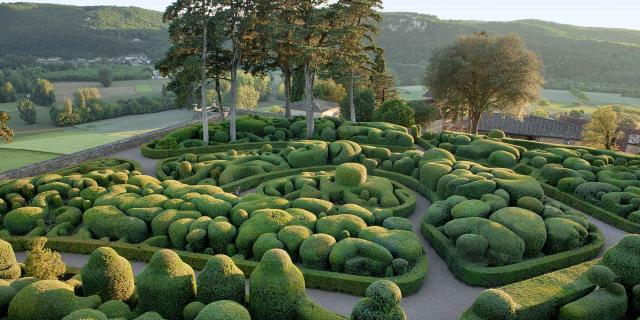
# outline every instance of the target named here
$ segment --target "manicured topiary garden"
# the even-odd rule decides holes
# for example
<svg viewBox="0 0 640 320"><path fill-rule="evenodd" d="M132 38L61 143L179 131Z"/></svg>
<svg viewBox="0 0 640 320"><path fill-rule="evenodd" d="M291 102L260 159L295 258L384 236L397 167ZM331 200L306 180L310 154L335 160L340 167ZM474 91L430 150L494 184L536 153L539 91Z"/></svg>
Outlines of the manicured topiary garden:
<svg viewBox="0 0 640 320"><path fill-rule="evenodd" d="M629 232L640 233L640 180L636 172L640 172L640 156L592 148L546 144L514 139L509 139L498 133L483 136L444 132L439 134L425 133L419 140L421 144L441 147L454 153L456 157L472 160L498 167L511 168L519 173L531 176L540 181L547 195L619 228Z"/></svg>
<svg viewBox="0 0 640 320"><path fill-rule="evenodd" d="M47 237L47 249L91 255L86 266L79 272L55 276L52 283L31 289L35 294L65 285L71 288L70 304L61 312L70 319L327 319L345 318L320 307L305 295L305 287L364 295L352 310L351 319L405 319L399 298L418 292L428 274L428 261L417 229L457 278L471 286L518 288L529 279L543 279L532 284L546 287L545 279L561 273L563 281L572 281L570 275L587 272L606 242L601 231L576 208L595 216L593 203L604 207L600 210L631 224L640 201L633 178L640 160L593 150L562 148L556 146L534 149L520 145L497 130L485 136L448 133L420 135L419 130L380 122L354 123L335 118L317 118L314 138L307 141L304 117L288 119L248 116L238 119L239 141L229 143L227 122L210 125L211 144L203 146L201 126L184 127L140 148L144 156L158 159L155 176L141 174L138 163L121 159L95 160L53 173L5 182L0 187L0 237L22 252L34 237ZM637 254L631 239L606 254L602 265L587 273L598 288L583 284L548 300L563 318L576 319L586 311L598 314L590 300L608 300L616 308L611 314L620 314L622 285L631 298L633 286L621 279L621 272L636 273L620 256ZM484 319L521 319L518 309L545 310L551 305L518 300L512 289L492 289L481 294L466 316ZM16 278L27 275L10 256L5 273ZM145 270L135 277L120 275L132 273L128 259L147 262ZM433 202L424 212L416 212L417 193ZM419 214L419 226L407 219ZM250 278L247 296L243 278ZM196 279L193 269L202 270Z"/></svg>

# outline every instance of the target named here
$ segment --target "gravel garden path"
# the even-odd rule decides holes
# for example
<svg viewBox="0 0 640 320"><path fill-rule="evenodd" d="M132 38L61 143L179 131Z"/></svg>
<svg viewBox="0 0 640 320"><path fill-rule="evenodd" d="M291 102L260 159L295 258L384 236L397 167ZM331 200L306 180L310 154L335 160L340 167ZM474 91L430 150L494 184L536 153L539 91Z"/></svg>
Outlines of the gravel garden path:
<svg viewBox="0 0 640 320"><path fill-rule="evenodd" d="M420 235L427 256L429 260L429 266L427 278L419 292L403 298L402 304L409 319L446 320L458 319L467 308L472 304L476 296L485 288L472 287L460 282L448 271L446 263L439 257L425 239ZM354 305L361 297L341 293L324 291L315 289L307 289L308 294L318 303L326 308L343 315L349 315ZM117 157L139 161L142 167L143 173L155 176L155 166L158 160L144 158L140 153L140 148L136 147L104 156L109 157ZM603 233L606 239L605 249L617 243L626 233L587 215L590 221L594 223ZM421 218L430 204L429 200L417 193L417 207L410 219L413 223L415 233L420 234L419 226ZM66 253L62 253L64 261L69 265L75 267L82 267L89 258L85 255ZM145 263L132 261L133 271L137 274L144 268ZM25 256L24 252L17 252L18 261L23 261Z"/></svg>

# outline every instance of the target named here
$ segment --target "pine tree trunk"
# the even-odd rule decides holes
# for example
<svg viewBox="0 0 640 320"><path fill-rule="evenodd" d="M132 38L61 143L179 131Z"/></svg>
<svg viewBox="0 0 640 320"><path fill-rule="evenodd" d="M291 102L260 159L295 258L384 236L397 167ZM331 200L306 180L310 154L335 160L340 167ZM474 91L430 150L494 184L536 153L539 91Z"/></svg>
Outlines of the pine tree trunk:
<svg viewBox="0 0 640 320"><path fill-rule="evenodd" d="M231 97L231 103L229 119L230 123L230 141L235 143L236 139L236 115L237 93L237 72L238 64L234 57L234 62L232 62L231 71L231 87L230 91Z"/></svg>
<svg viewBox="0 0 640 320"><path fill-rule="evenodd" d="M350 75L349 90L349 100L350 114L350 118L351 122L356 122L356 118L354 100L354 75L352 71Z"/></svg>
<svg viewBox="0 0 640 320"><path fill-rule="evenodd" d="M206 99L206 94L207 88L206 84L207 80L206 59L207 49L207 19L205 13L205 17L203 23L203 36L202 59L202 69L201 92L201 100L202 116L203 138L203 142L206 147L209 143L208 118L207 112Z"/></svg>
<svg viewBox="0 0 640 320"><path fill-rule="evenodd" d="M306 113L307 131L306 135L307 139L311 139L313 135L314 131L314 122L313 99L313 73L310 66L310 62L307 58L304 65L305 83L305 105Z"/></svg>
<svg viewBox="0 0 640 320"><path fill-rule="evenodd" d="M224 114L224 110L222 104L221 94L220 81L220 77L218 76L216 76L215 81L215 88L217 96L219 110L220 118L221 121L224 121L225 117Z"/></svg>
<svg viewBox="0 0 640 320"><path fill-rule="evenodd" d="M291 72L289 68L284 69L284 83L285 113L285 117L288 119L292 118L291 117L291 100L290 96L291 84Z"/></svg>

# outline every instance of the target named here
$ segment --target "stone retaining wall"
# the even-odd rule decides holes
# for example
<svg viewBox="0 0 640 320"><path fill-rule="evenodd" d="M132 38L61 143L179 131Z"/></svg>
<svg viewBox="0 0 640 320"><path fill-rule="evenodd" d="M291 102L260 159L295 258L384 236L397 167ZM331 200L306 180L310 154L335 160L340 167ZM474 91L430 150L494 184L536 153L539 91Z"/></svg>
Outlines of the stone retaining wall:
<svg viewBox="0 0 640 320"><path fill-rule="evenodd" d="M192 124L199 121L187 121L175 125L152 131L143 134L102 145L92 148L58 157L0 173L0 180L34 176L56 170L88 160L134 147L139 146L144 143L159 139L175 129Z"/></svg>

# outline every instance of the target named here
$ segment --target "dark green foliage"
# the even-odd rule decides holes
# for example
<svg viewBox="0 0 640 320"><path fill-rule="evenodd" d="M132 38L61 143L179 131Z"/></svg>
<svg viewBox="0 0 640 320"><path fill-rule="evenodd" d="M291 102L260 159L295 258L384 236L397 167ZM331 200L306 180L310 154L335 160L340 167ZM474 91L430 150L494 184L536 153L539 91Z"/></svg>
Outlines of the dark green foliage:
<svg viewBox="0 0 640 320"><path fill-rule="evenodd" d="M476 217L471 217L452 220L444 225L444 232L452 241L456 241L459 236L472 233L480 235L486 238L489 243L489 247L486 252L486 255L490 265L506 265L522 261L525 250L525 242L517 235L512 231L499 223L487 219Z"/></svg>
<svg viewBox="0 0 640 320"><path fill-rule="evenodd" d="M386 270L392 263L393 257L389 251L384 247L371 241L355 238L346 238L336 243L331 250L329 257L330 264L333 271L361 275L366 275L381 276L385 274Z"/></svg>
<svg viewBox="0 0 640 320"><path fill-rule="evenodd" d="M377 226L372 226L362 230L358 235L359 238L373 242L381 245L391 252L394 258L400 258L412 263L418 262L423 253L422 246L419 239L416 234L410 231L402 230L390 230Z"/></svg>
<svg viewBox="0 0 640 320"><path fill-rule="evenodd" d="M208 260L204 269L198 274L197 281L198 286L197 295L197 300L207 304L220 300L229 300L243 303L245 294L244 277L244 273L240 270L228 256L222 255L216 255Z"/></svg>
<svg viewBox="0 0 640 320"><path fill-rule="evenodd" d="M126 301L132 296L135 288L133 272L130 263L124 258L118 255L116 251L108 247L102 247L93 251L87 263L82 270L81 274L83 285L83 291L85 295L99 295L103 301L116 300Z"/></svg>
<svg viewBox="0 0 640 320"><path fill-rule="evenodd" d="M473 217L480 217L487 218L491 210L490 205L480 200L467 200L457 204L451 208L451 214L454 219L460 218Z"/></svg>
<svg viewBox="0 0 640 320"><path fill-rule="evenodd" d="M383 121L403 126L408 127L414 124L414 112L412 108L403 100L399 99L392 99L388 100L381 104L375 114L374 118L378 121Z"/></svg>
<svg viewBox="0 0 640 320"><path fill-rule="evenodd" d="M96 236L100 238L105 237L127 241L133 243L139 243L143 241L147 238L147 225L143 220L125 215L124 213L114 206L98 206L90 209L85 212L83 216L83 221L86 227ZM160 216L156 216L155 220Z"/></svg>
<svg viewBox="0 0 640 320"><path fill-rule="evenodd" d="M406 320L407 318L400 304L402 293L395 283L387 280L380 280L375 282L368 287L364 298L358 301L354 307L351 316L351 320Z"/></svg>
<svg viewBox="0 0 640 320"><path fill-rule="evenodd" d="M36 207L21 207L23 208L18 208L11 211L4 216L4 226L11 234L16 235L25 235L37 226L38 221L44 217L45 212L42 208Z"/></svg>
<svg viewBox="0 0 640 320"><path fill-rule="evenodd" d="M79 309L62 318L62 320L108 320L108 317L102 312L97 310L87 309Z"/></svg>
<svg viewBox="0 0 640 320"><path fill-rule="evenodd" d="M599 287L604 288L610 285L615 281L616 275L607 267L603 265L595 265L589 269L587 273L587 277L591 282Z"/></svg>
<svg viewBox="0 0 640 320"><path fill-rule="evenodd" d="M252 272L249 285L250 289L249 303L252 319L257 320L269 320L273 319L292 320L297 319L298 315L297 305L299 301L305 297L305 283L304 278L301 272L292 262L284 250L275 249L266 252L258 267Z"/></svg>
<svg viewBox="0 0 640 320"><path fill-rule="evenodd" d="M603 195L610 192L620 192L621 189L613 185L607 183L599 182L587 182L579 185L575 188L574 195L579 199L584 200L591 203L597 204L600 202Z"/></svg>
<svg viewBox="0 0 640 320"><path fill-rule="evenodd" d="M525 244L525 256L535 256L541 251L547 239L547 233L544 221L539 215L531 211L525 209L514 207L506 207L495 212L488 218L493 221L497 222L506 227L521 238Z"/></svg>
<svg viewBox="0 0 640 320"><path fill-rule="evenodd" d="M456 247L459 251L464 257L471 260L476 259L484 255L489 246L488 240L484 237L480 235L474 234L464 234L458 238L455 243Z"/></svg>
<svg viewBox="0 0 640 320"><path fill-rule="evenodd" d="M498 150L493 152L489 155L488 160L489 164L499 167L508 168L514 167L517 163L517 159L514 154L503 150Z"/></svg>
<svg viewBox="0 0 640 320"><path fill-rule="evenodd" d="M614 246L605 252L601 263L612 270L617 276L620 283L626 287L631 288L639 284L640 284L640 256L639 252L640 244L640 235L635 234L627 235Z"/></svg>
<svg viewBox="0 0 640 320"><path fill-rule="evenodd" d="M487 135L490 139L491 138L501 139L506 137L505 133L501 130L497 129L491 129Z"/></svg>
<svg viewBox="0 0 640 320"><path fill-rule="evenodd" d="M471 309L476 314L483 319L504 320L512 319L513 315L515 314L516 304L510 295L503 291L498 289L489 289L480 293L471 307Z"/></svg>
<svg viewBox="0 0 640 320"><path fill-rule="evenodd" d="M546 253L551 254L574 249L581 245L587 234L587 230L581 225L571 220L563 218L549 218L544 221L547 231L547 241L544 249Z"/></svg>
<svg viewBox="0 0 640 320"><path fill-rule="evenodd" d="M58 320L69 314L79 306L92 307L97 307L100 303L100 299L95 296L83 298L76 297L72 287L58 280L41 280L33 283L20 290L11 301L8 310L8 318L18 320Z"/></svg>
<svg viewBox="0 0 640 320"><path fill-rule="evenodd" d="M143 311L156 311L164 317L170 319L181 319L184 307L195 299L196 291L196 283L193 269L187 264L182 261L176 253L170 250L164 249L158 251L154 254L145 268L136 278L136 287L139 301L138 308Z"/></svg>
<svg viewBox="0 0 640 320"><path fill-rule="evenodd" d="M104 87L110 87L112 83L113 79L113 75L112 70L108 67L103 67L98 70L98 72L97 76L99 81L103 86Z"/></svg>
<svg viewBox="0 0 640 320"><path fill-rule="evenodd" d="M539 200L535 198L527 196L523 197L522 197L517 200L517 206L521 208L529 210L535 212L533 213L541 214L544 208L544 204Z"/></svg>
<svg viewBox="0 0 640 320"><path fill-rule="evenodd" d="M122 301L116 300L109 300L100 305L97 310L105 314L109 319L117 318L121 318L130 319L133 315L130 309L129 305ZM84 278L83 280L83 287L84 285Z"/></svg>
<svg viewBox="0 0 640 320"><path fill-rule="evenodd" d="M329 255L336 242L335 238L327 234L317 233L319 234L314 234L304 240L300 246L300 256L304 267L314 269L325 270L329 268Z"/></svg>
<svg viewBox="0 0 640 320"><path fill-rule="evenodd" d="M251 320L251 317L247 309L245 309L242 305L234 301L220 300L207 305L203 308L195 319L196 320L225 320L229 319L240 320Z"/></svg>
<svg viewBox="0 0 640 320"><path fill-rule="evenodd" d="M359 164L353 163L348 163L340 165L336 169L336 182L341 185L348 187L356 187L364 183L367 179L367 172L365 167Z"/></svg>
<svg viewBox="0 0 640 320"><path fill-rule="evenodd" d="M623 319L627 309L627 297L624 286L615 283L605 288L597 289L586 296L570 303L560 308L558 320L606 320Z"/></svg>
<svg viewBox="0 0 640 320"><path fill-rule="evenodd" d="M354 93L354 102L356 121L373 121L374 119L376 108L376 104L375 97L373 93L370 89L357 89ZM342 118L349 119L350 113L349 96L347 95L343 100L340 105L340 113Z"/></svg>

